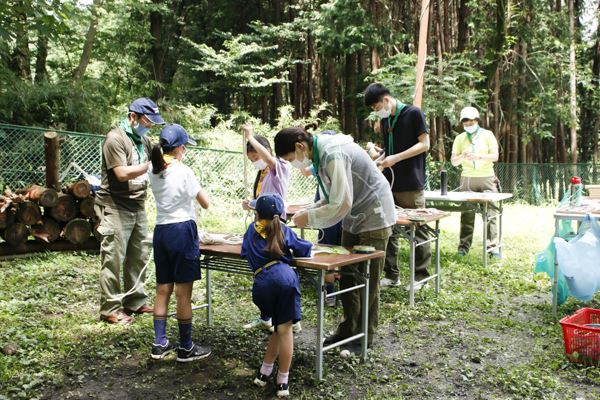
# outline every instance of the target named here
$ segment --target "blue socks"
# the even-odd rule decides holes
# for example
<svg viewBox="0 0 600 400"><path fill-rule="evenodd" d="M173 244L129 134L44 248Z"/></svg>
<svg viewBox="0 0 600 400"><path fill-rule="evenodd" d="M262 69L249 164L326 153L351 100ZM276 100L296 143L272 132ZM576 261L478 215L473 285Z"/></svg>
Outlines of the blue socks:
<svg viewBox="0 0 600 400"><path fill-rule="evenodd" d="M187 350L191 349L193 344L192 339L192 318L188 319L178 319L178 325L179 329L180 341L179 347Z"/></svg>
<svg viewBox="0 0 600 400"><path fill-rule="evenodd" d="M154 324L155 344L162 346L165 346L168 342L166 335L167 316L159 316L155 315L153 320Z"/></svg>

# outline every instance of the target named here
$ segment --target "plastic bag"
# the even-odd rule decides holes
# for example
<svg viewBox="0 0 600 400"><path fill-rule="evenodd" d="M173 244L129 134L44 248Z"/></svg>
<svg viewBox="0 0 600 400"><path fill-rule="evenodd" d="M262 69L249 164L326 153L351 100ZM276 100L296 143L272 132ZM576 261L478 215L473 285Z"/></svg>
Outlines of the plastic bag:
<svg viewBox="0 0 600 400"><path fill-rule="evenodd" d="M541 252L536 255L535 272L538 273L546 273L552 281L554 277L554 265L556 253L554 244L551 238L551 240L547 247ZM557 300L558 304L564 303L570 294L569 288L565 278L559 267L558 272L558 283Z"/></svg>
<svg viewBox="0 0 600 400"><path fill-rule="evenodd" d="M577 236L568 242L562 238L554 238L554 243L556 247L556 254L560 270L566 279L567 284L572 295L583 301L591 300L595 292L600 289L600 227L594 218L587 214L580 227Z"/></svg>

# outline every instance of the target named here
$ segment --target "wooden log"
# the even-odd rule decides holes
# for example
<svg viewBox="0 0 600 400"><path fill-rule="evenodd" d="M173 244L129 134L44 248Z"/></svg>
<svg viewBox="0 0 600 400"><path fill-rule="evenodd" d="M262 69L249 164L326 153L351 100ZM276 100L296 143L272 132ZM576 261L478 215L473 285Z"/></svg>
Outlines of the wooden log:
<svg viewBox="0 0 600 400"><path fill-rule="evenodd" d="M17 220L27 225L33 225L39 223L41 220L41 212L39 206L35 202L31 201L27 201L18 205L17 214Z"/></svg>
<svg viewBox="0 0 600 400"><path fill-rule="evenodd" d="M28 228L24 223L16 222L6 227L2 234L2 238L12 247L17 247L22 246L26 242L30 232Z"/></svg>
<svg viewBox="0 0 600 400"><path fill-rule="evenodd" d="M94 207L95 199L92 197L87 197L89 198L82 199L79 204L79 208L80 212L84 217L91 218L95 217L95 212Z"/></svg>
<svg viewBox="0 0 600 400"><path fill-rule="evenodd" d="M45 168L46 178L46 187L54 189L58 191L60 190L59 168L60 164L60 149L59 147L60 143L58 133L49 131L51 132L45 132L44 137L45 163L46 162Z"/></svg>
<svg viewBox="0 0 600 400"><path fill-rule="evenodd" d="M75 218L79 210L76 203L75 199L69 194L63 193L59 194L56 206L55 206L50 209L50 213L51 217L60 222L67 222L72 219Z"/></svg>
<svg viewBox="0 0 600 400"><path fill-rule="evenodd" d="M57 191L51 188L47 188L37 185L33 185L28 188L25 191L29 199L37 202L41 205L45 207L54 207L58 199L58 195Z"/></svg>
<svg viewBox="0 0 600 400"><path fill-rule="evenodd" d="M99 251L100 244L94 238L90 238L85 242L78 245L69 242L65 240L61 240L51 243L42 243L32 240L17 248L11 246L6 243L0 243L0 257L6 259L17 255L51 251L91 251L95 252Z"/></svg>
<svg viewBox="0 0 600 400"><path fill-rule="evenodd" d="M63 233L65 238L70 242L74 244L81 244L90 238L92 231L91 225L88 221L84 219L76 218L68 222L64 229Z"/></svg>
<svg viewBox="0 0 600 400"><path fill-rule="evenodd" d="M39 242L46 243L51 243L55 241L60 237L61 229L59 224L53 219L49 217L42 217L42 223L32 226L31 231L32 236Z"/></svg>
<svg viewBox="0 0 600 400"><path fill-rule="evenodd" d="M67 191L75 197L79 199L84 199L90 196L91 192L91 185L85 180L81 180L72 184L67 187Z"/></svg>

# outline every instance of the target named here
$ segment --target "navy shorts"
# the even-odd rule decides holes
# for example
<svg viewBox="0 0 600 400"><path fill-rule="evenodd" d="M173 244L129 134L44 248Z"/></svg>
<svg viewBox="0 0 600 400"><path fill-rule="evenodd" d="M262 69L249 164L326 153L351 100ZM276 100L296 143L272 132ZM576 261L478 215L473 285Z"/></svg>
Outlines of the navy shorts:
<svg viewBox="0 0 600 400"><path fill-rule="evenodd" d="M252 290L253 302L259 307L262 316L271 316L273 325L276 331L278 325L291 321L295 323L301 320L301 296L299 279L296 273L288 264L282 263L278 263L259 273L255 278Z"/></svg>
<svg viewBox="0 0 600 400"><path fill-rule="evenodd" d="M156 225L153 236L153 245L157 284L180 283L192 282L201 278L200 265L200 254L199 241L196 223L192 219L188 221L170 224Z"/></svg>

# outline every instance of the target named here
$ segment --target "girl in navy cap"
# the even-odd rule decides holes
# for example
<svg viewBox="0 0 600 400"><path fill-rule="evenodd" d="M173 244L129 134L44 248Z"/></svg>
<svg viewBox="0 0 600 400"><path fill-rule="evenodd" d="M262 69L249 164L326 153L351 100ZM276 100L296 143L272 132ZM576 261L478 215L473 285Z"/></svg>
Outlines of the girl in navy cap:
<svg viewBox="0 0 600 400"><path fill-rule="evenodd" d="M184 128L176 124L169 124L161 131L159 144L154 146L151 157L152 171L149 176L157 206L157 220L153 238L154 259L156 268L157 292L154 310L154 324L155 338L151 353L153 359L162 359L177 347L166 338L167 313L169 300L174 288L177 300L177 313L180 341L177 353L177 362L187 362L207 357L211 352L210 348L192 343L192 321L191 298L193 282L200 279L199 242L196 223L195 202L199 203L204 209L208 208L208 199L190 168L181 163L187 144L196 144L188 135Z"/></svg>
<svg viewBox="0 0 600 400"><path fill-rule="evenodd" d="M262 315L271 315L275 332L270 336L263 363L254 381L257 386L264 387L272 373L275 359L279 359L279 368L276 380L278 397L289 396L288 378L293 352L293 337L292 324L301 320L300 289L298 276L290 266L293 250L294 256L301 257L310 256L312 244L297 237L295 233L279 220L285 209L283 201L279 195L269 194L258 198L256 205L258 219L250 225L244 236L241 252L241 257L247 260L254 274L254 282L252 291L253 301L259 308Z"/></svg>

